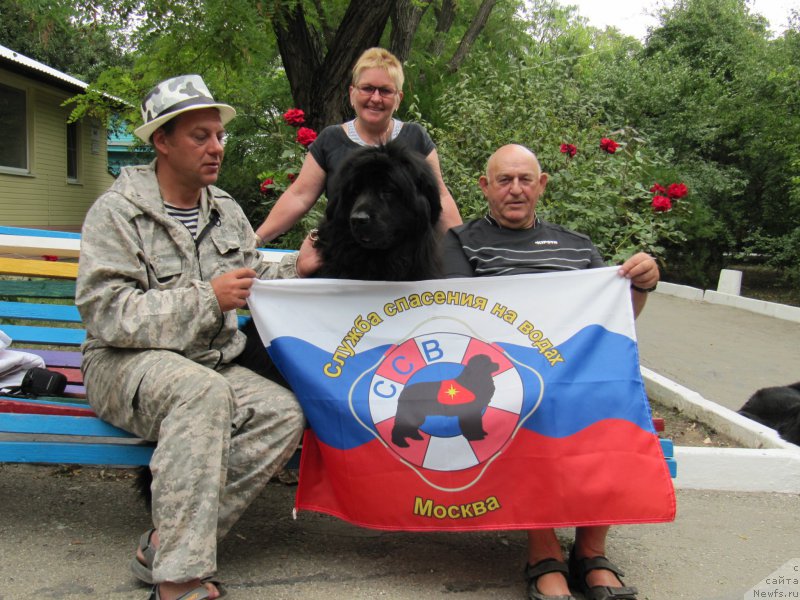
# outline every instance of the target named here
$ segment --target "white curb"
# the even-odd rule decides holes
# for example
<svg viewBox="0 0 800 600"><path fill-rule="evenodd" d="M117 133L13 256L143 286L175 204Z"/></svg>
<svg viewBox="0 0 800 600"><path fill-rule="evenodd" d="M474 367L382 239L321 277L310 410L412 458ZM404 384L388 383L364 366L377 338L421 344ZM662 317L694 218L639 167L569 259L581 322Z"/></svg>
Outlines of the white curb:
<svg viewBox="0 0 800 600"><path fill-rule="evenodd" d="M704 290L684 285L665 282L659 282L656 292L689 300L705 302L724 305L772 317L795 322L800 322L800 307L793 306L749 298L713 290Z"/></svg>
<svg viewBox="0 0 800 600"><path fill-rule="evenodd" d="M675 447L674 456L677 463L677 476L673 482L677 489L714 490L747 492L800 493L800 453L782 449L717 448L705 447Z"/></svg>
<svg viewBox="0 0 800 600"><path fill-rule="evenodd" d="M676 489L691 489L754 492L800 493L800 447L781 439L775 431L708 400L696 393L642 366L642 373L648 395L653 400L663 405L674 408L743 444L744 448L675 447L674 452L677 465L677 476L674 482Z"/></svg>

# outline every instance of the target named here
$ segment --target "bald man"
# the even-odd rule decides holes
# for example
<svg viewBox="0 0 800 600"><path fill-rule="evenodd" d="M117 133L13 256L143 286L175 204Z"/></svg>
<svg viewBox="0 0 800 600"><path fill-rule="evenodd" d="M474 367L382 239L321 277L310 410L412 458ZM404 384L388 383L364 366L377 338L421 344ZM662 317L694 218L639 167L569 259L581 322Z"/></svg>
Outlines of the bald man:
<svg viewBox="0 0 800 600"><path fill-rule="evenodd" d="M485 175L480 177L479 184L488 203L489 215L450 229L444 241L444 269L446 277L478 277L586 269L606 266L598 251L587 236L541 220L536 215L537 204L546 187L548 176L542 170L534 153L521 145L506 145L497 150L488 160ZM587 599L636 600L637 588L622 585L620 570L605 558L605 545L609 526L577 527L568 568L554 529L529 530L528 535L528 563L526 570L528 597L534 600L572 600L567 583L567 574L578 583ZM635 316L644 308L648 292L654 290L660 275L655 259L641 251L625 261L619 270L619 275L630 280L632 302Z"/></svg>

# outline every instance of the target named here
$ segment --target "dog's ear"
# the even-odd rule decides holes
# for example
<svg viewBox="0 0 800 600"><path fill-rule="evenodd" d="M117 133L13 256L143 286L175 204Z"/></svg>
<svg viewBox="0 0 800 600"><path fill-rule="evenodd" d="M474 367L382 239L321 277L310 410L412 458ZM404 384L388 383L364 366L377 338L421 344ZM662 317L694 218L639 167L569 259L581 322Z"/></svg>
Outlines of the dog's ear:
<svg viewBox="0 0 800 600"><path fill-rule="evenodd" d="M425 206L430 224L437 224L442 211L438 186L436 178L430 165L422 154L409 149L396 139L385 146L386 152L393 161L402 165L407 172L411 175L413 183L418 195L418 200L421 206Z"/></svg>
<svg viewBox="0 0 800 600"><path fill-rule="evenodd" d="M429 215L430 223L434 225L438 223L442 210L440 195L437 182L431 167L425 159L420 155L413 153L411 157L413 161L417 162L418 166L416 186L422 196L429 207L430 213Z"/></svg>

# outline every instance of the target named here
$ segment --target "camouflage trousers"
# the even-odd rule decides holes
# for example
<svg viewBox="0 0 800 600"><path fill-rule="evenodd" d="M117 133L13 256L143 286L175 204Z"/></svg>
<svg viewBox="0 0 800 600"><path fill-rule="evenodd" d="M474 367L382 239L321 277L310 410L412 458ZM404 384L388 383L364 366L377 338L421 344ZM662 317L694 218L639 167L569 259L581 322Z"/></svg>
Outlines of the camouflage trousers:
<svg viewBox="0 0 800 600"><path fill-rule="evenodd" d="M153 523L159 533L160 544L153 565L154 581L182 582L215 574L217 541L225 535L277 470L283 467L297 447L304 424L301 408L291 392L241 366L228 364L216 372L170 351L150 350L106 350L94 353L84 376L89 402L101 418L142 438L158 442L150 464L152 472ZM141 360L151 363L139 384L125 380L127 373L140 372ZM137 389L136 394L124 393L126 389Z"/></svg>

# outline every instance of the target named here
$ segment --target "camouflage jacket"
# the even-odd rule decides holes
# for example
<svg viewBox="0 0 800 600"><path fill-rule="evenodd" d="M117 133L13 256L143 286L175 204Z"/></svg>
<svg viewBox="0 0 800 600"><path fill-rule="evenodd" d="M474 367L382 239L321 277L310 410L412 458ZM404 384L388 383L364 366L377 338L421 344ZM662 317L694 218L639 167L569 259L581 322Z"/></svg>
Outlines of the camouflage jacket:
<svg viewBox="0 0 800 600"><path fill-rule="evenodd" d="M210 282L212 278L234 269L247 266L255 269L261 279L296 278L296 255L290 254L278 264L264 262L256 249L254 233L241 208L226 192L210 185L202 196L196 241L185 226L166 214L156 178L155 161L149 165L124 168L116 182L93 204L84 221L76 293L76 303L87 331L87 338L83 345L84 369L90 366L93 352L109 349L160 349L173 351L214 369L239 355L244 347L244 335L238 331L236 310L222 313ZM144 356L141 367L144 371L149 366Z"/></svg>

